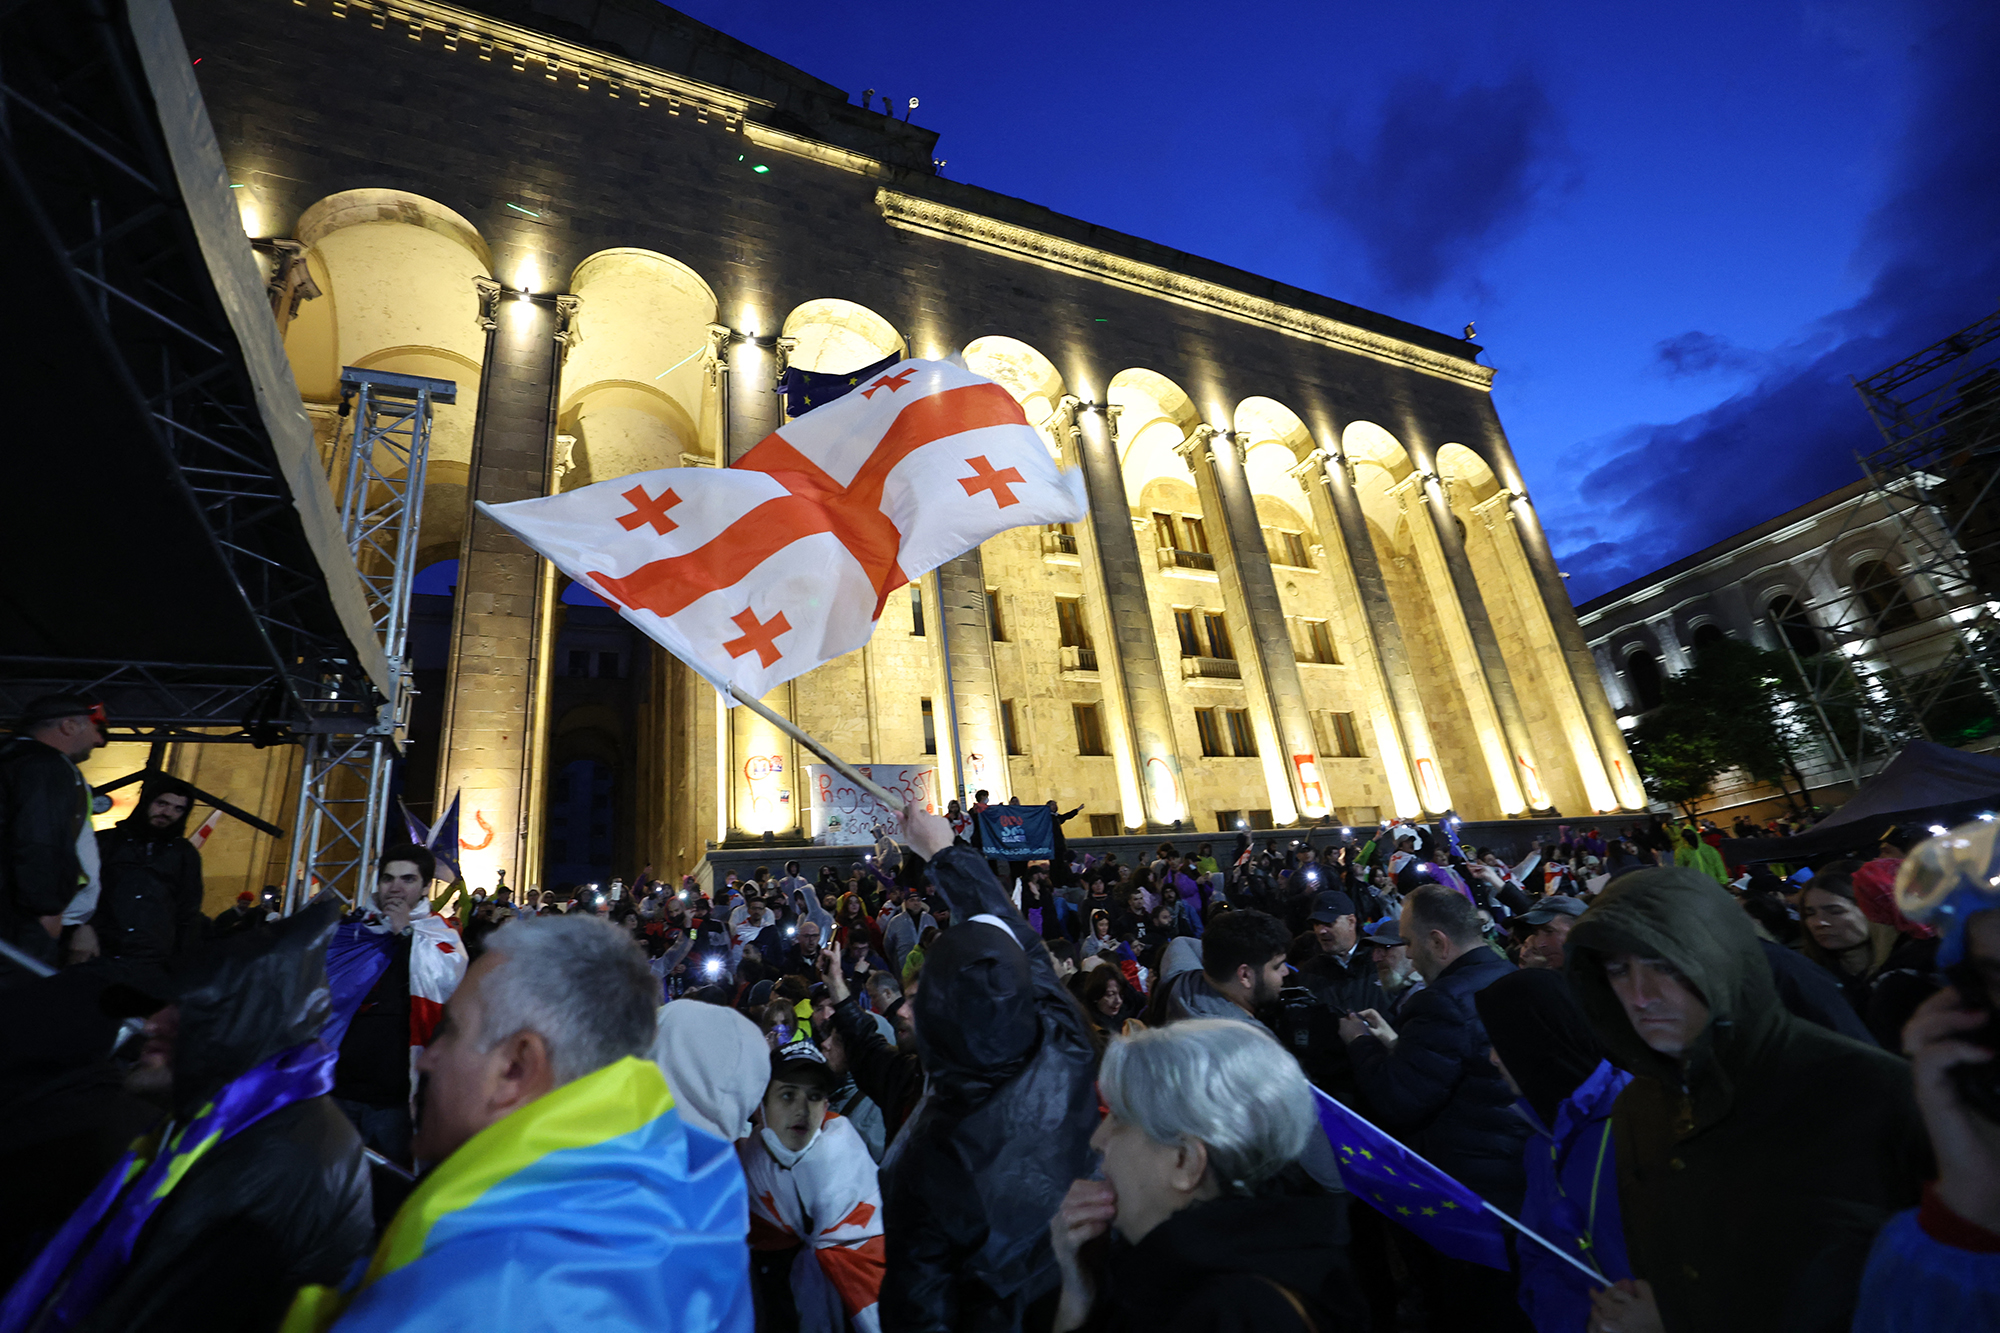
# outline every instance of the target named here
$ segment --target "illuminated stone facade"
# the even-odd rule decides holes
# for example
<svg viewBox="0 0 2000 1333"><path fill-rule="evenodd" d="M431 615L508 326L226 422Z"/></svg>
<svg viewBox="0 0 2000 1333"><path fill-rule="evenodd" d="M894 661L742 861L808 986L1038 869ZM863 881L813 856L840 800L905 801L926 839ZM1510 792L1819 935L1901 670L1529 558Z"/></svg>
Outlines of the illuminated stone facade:
<svg viewBox="0 0 2000 1333"><path fill-rule="evenodd" d="M330 448L339 429L338 368L377 367L457 380L458 404L441 410L418 563L460 560L443 701L420 769L463 793L472 879L537 883L548 771L576 735L615 756L634 860L678 871L715 842L798 833L805 754L747 710L721 710L711 689L657 650L645 649L634 686L584 720L556 710L564 587L544 566L469 514L469 499L536 494L655 467L728 463L783 421L774 385L784 365L843 372L895 352L964 358L1011 389L1057 456L1086 473L1092 512L1072 530L1014 530L892 598L870 646L775 691L771 703L852 760L903 763L926 757L927 731L947 784L1085 807L1075 832L1372 817L1456 808L1470 819L1641 806L1631 763L1492 404L1475 345L946 179L933 168L934 135L647 1L203 0L180 15L252 236L298 241L314 289L285 331L299 390ZM248 850L242 878L269 877Z"/></svg>

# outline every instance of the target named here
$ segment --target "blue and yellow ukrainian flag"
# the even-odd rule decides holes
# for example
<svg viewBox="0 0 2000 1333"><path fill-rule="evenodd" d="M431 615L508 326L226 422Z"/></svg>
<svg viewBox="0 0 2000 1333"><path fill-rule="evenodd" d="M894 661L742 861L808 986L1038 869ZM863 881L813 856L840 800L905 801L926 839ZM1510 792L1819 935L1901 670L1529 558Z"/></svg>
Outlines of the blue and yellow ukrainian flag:
<svg viewBox="0 0 2000 1333"><path fill-rule="evenodd" d="M488 1333L567 1329L749 1333L753 1325L745 1237L748 1231L747 1188L732 1145L682 1122L659 1068L649 1061L628 1057L561 1087L485 1129L425 1177L391 1222L365 1270L340 1288L307 1287L297 1295L281 1333L479 1330Z"/></svg>

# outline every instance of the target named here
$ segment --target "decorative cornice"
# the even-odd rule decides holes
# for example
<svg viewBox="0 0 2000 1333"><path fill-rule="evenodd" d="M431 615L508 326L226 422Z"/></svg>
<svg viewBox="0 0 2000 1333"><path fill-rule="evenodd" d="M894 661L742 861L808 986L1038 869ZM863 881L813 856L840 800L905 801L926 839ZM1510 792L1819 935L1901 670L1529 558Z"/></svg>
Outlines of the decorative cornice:
<svg viewBox="0 0 2000 1333"><path fill-rule="evenodd" d="M671 116L687 111L700 121L714 119L730 130L742 130L746 111L776 104L554 37L437 0L330 0L325 9L336 19L367 15L375 28L400 27L410 40L421 42L431 33L441 36L444 49L454 53L462 41L476 46L481 60L509 57L516 72L526 73L532 60L550 82L570 79L581 92L601 87L610 99L632 98L641 109L659 101ZM294 0L304 8L309 0ZM324 0L312 0L317 8Z"/></svg>
<svg viewBox="0 0 2000 1333"><path fill-rule="evenodd" d="M877 190L876 201L887 223L903 229L950 239L981 249L1272 328L1289 335L1490 391L1493 369L1317 314L1141 261L884 187Z"/></svg>

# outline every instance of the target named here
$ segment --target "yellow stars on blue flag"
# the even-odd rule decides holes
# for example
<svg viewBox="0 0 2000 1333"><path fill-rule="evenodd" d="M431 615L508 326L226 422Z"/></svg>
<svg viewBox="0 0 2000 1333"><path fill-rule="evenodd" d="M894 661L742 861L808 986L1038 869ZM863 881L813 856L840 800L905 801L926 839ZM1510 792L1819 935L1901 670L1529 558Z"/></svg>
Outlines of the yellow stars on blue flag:
<svg viewBox="0 0 2000 1333"><path fill-rule="evenodd" d="M1508 1266L1501 1227L1476 1194L1340 1103L1315 1089L1315 1101L1323 1130L1336 1154L1344 1183L1357 1195L1447 1255L1500 1268Z"/></svg>

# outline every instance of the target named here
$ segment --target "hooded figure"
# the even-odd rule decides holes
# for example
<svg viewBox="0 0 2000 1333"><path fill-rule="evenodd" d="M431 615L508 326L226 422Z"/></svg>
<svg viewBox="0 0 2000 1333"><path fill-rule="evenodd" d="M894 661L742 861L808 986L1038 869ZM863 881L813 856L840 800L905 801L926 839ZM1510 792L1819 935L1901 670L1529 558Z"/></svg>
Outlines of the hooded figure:
<svg viewBox="0 0 2000 1333"><path fill-rule="evenodd" d="M739 1011L695 1000L681 999L660 1008L651 1056L664 1073L682 1119L689 1125L732 1143L752 1133L751 1117L763 1098L769 1079L769 1047L756 1025Z"/></svg>
<svg viewBox="0 0 2000 1333"><path fill-rule="evenodd" d="M154 963L195 948L201 941L207 924L202 914L203 884L200 855L185 835L193 794L184 782L156 775L145 780L135 810L111 829L98 834L101 892L91 922L105 956ZM154 803L163 797L180 798L179 812L163 825L154 823Z"/></svg>
<svg viewBox="0 0 2000 1333"><path fill-rule="evenodd" d="M1635 870L1614 882L1576 924L1566 943L1571 980L1594 1033L1611 1058L1637 1076L1614 1105L1612 1142L1632 1272L1651 1284L1667 1328L1720 1333L1847 1329L1871 1238L1892 1213L1916 1204L1929 1153L1904 1061L1798 1018L1781 1004L1748 917L1725 890L1696 868ZM1679 1056L1662 1054L1638 1034L1607 970L1639 970L1628 958L1662 963L1705 1008L1705 1020Z"/></svg>
<svg viewBox="0 0 2000 1333"><path fill-rule="evenodd" d="M260 1330L274 1327L300 1284L338 1280L367 1251L373 1228L369 1173L358 1134L328 1098L335 1052L320 1037L330 1009L324 958L338 912L327 905L307 910L272 928L214 944L179 968L171 986L179 998L152 1015L147 1045L127 1089L158 1099L169 1114L109 1172L9 1291L0 1310L0 1329L150 1330Z"/></svg>
<svg viewBox="0 0 2000 1333"><path fill-rule="evenodd" d="M915 1002L917 1041L929 1085L924 1099L892 1143L881 1169L888 1267L881 1294L882 1326L897 1333L978 1333L1019 1328L1024 1307L1059 1284L1047 1227L1071 1182L1087 1172L1097 1107L1094 1086L1096 1056L1085 1018L1057 977L1050 957L976 851L952 846L930 861L931 873L958 921L932 945Z"/></svg>

